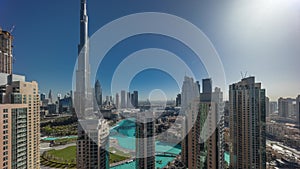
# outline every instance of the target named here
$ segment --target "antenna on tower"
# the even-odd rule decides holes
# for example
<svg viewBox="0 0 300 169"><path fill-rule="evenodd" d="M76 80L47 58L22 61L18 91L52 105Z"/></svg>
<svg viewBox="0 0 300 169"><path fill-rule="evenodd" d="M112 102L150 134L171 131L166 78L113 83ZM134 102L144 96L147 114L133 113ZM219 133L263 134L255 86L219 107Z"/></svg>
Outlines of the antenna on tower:
<svg viewBox="0 0 300 169"><path fill-rule="evenodd" d="M244 74L242 71L240 72L242 79L243 79L247 77L247 72L248 74L247 70Z"/></svg>

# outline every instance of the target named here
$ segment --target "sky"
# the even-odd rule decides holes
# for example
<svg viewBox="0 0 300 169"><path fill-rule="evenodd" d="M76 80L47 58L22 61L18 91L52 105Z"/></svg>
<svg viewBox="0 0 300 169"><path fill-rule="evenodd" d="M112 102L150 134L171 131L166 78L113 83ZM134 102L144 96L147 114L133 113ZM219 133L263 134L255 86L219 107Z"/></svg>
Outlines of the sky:
<svg viewBox="0 0 300 169"><path fill-rule="evenodd" d="M241 72L245 72L249 75L255 76L257 81L261 82L271 100L275 100L279 97L296 97L300 92L300 80L299 76L300 68L300 0L233 0L223 1L209 0L205 1L193 0L188 1L180 0L154 0L150 1L144 0L137 1L123 0L102 1L98 0L88 0L89 32L90 37L100 28L114 20L127 15L142 12L163 12L181 17L197 26L209 39L218 53L224 68L227 85L237 82L241 79ZM0 26L5 30L9 30L15 25L13 32L14 40L14 47L13 52L15 60L13 67L14 73L26 75L27 80L36 80L39 84L40 92L47 93L51 88L54 93L64 94L72 89L72 76L77 56L77 46L79 42L79 13L80 5L79 0L61 0L44 1L34 0L30 1L14 0L0 0ZM100 65L97 76L101 82L105 95L111 92L112 74L126 57L134 52L147 48L158 48L170 51L175 54L182 60L195 72L197 80L209 76L205 70L205 66L200 62L194 62L195 55L190 48L172 38L148 34L134 36L124 40L115 45L107 54ZM166 72L155 69L149 69L137 73L130 83L130 90L139 90L142 98L147 98L150 92L158 88L164 90L168 98L175 98L181 87L172 76ZM228 92L224 88L225 99ZM177 68L174 64L169 66Z"/></svg>

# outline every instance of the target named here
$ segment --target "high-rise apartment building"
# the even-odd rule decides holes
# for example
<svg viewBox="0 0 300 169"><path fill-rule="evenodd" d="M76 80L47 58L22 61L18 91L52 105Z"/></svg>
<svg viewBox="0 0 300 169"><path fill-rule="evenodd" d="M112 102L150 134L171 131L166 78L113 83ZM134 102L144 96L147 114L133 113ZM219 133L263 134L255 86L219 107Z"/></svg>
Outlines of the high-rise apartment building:
<svg viewBox="0 0 300 169"><path fill-rule="evenodd" d="M292 116L293 110L293 103L294 99L288 98L284 98L280 97L278 100L278 112L279 116L286 118L288 118L291 114Z"/></svg>
<svg viewBox="0 0 300 169"><path fill-rule="evenodd" d="M79 119L79 124L78 135L79 137L77 141L77 168L80 169L109 169L109 126L106 120L102 119Z"/></svg>
<svg viewBox="0 0 300 169"><path fill-rule="evenodd" d="M199 96L199 88L198 83L194 82L194 79L186 76L184 78L181 95L181 113L184 117L185 121L183 128L183 136L185 136L183 140L182 141L182 148L181 157L182 161L186 168L196 168L197 166L197 159L199 156L200 149L199 145L200 133L200 125L199 120L200 122L200 116L198 116L200 99Z"/></svg>
<svg viewBox="0 0 300 169"><path fill-rule="evenodd" d="M243 79L239 82L233 84L229 86L230 117L230 138L231 142L230 155L230 166L234 168L253 169L266 169L266 140L265 125L266 117L265 98L266 100L265 89L261 89L261 83L255 83L255 77L249 77Z"/></svg>
<svg viewBox="0 0 300 169"><path fill-rule="evenodd" d="M188 105L183 109L185 112L186 124L185 128L187 134L185 138L182 142L182 160L186 168L213 169L222 169L224 166L224 120L223 109L224 111L223 95L220 89L216 88L214 92L212 92L212 83L211 79L203 79L202 83L203 91L199 96L193 94L197 94L200 88L199 82L194 83L192 79L186 78L183 87L182 91L182 95L185 95L184 99L188 99L195 98L187 102L186 100L182 99L183 103ZM190 93L191 97L188 97L187 93ZM189 92L192 88L194 92Z"/></svg>
<svg viewBox="0 0 300 169"><path fill-rule="evenodd" d="M266 106L265 104L266 113L266 117L269 117L270 113L270 102L269 97L266 97L265 102Z"/></svg>
<svg viewBox="0 0 300 169"><path fill-rule="evenodd" d="M28 108L27 104L0 104L0 133L2 134L0 138L0 146L1 152L1 156L0 160L1 168L6 169L12 169L16 168L21 169L25 169L29 168L27 164L28 155L27 146L27 139L28 135L27 128L27 108Z"/></svg>
<svg viewBox="0 0 300 169"><path fill-rule="evenodd" d="M39 148L40 144L40 101L38 91L38 85L35 81L31 82L15 81L0 87L1 89L0 94L2 98L2 104L23 104L27 105L26 119L27 143L27 153L26 151L27 158L27 162L26 167L32 169L36 169L40 168L40 152Z"/></svg>
<svg viewBox="0 0 300 169"><path fill-rule="evenodd" d="M136 168L139 169L155 169L155 124L154 113L149 111L146 112L141 112L137 113L136 122Z"/></svg>
<svg viewBox="0 0 300 169"><path fill-rule="evenodd" d="M270 105L269 103L270 106L269 111L269 115L270 115L277 111L277 101L270 101Z"/></svg>
<svg viewBox="0 0 300 169"><path fill-rule="evenodd" d="M0 73L12 74L12 64L13 60L12 49L12 43L13 37L10 32L6 31L5 31L0 28Z"/></svg>
<svg viewBox="0 0 300 169"><path fill-rule="evenodd" d="M197 168L208 169L224 169L224 144L225 146L224 139L224 109L223 94L220 88L215 88L215 92L209 90L213 88L208 84L212 85L211 81L205 85L204 85L207 79L203 79L203 90L204 92L200 94L200 98L199 119L201 135L200 142L200 152L199 164L197 164ZM209 94L211 96L210 101L208 98Z"/></svg>

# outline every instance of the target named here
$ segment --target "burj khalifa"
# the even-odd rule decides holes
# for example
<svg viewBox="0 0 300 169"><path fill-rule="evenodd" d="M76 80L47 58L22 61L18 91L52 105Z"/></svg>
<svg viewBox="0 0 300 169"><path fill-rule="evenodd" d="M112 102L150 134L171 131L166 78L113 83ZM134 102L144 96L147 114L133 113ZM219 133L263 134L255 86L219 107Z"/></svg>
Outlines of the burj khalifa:
<svg viewBox="0 0 300 169"><path fill-rule="evenodd" d="M89 51L88 24L87 5L87 0L81 0L80 7L80 42L78 46L78 55L76 75L76 86L74 94L74 105L75 109L78 119L78 128L77 151L77 169L109 169L109 155L108 151L109 147L109 127L107 123L99 114L102 114L98 111L94 111L93 102L94 100L92 90L90 83L90 74Z"/></svg>

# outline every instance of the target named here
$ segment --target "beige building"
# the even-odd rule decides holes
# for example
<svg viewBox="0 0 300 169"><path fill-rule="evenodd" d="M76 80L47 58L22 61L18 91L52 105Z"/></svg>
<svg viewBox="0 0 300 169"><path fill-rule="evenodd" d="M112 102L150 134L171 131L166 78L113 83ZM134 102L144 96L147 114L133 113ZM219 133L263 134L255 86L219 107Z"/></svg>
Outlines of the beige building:
<svg viewBox="0 0 300 169"><path fill-rule="evenodd" d="M230 114L230 140L231 144L230 153L230 166L234 168L253 169L251 168L260 169L266 169L266 135L265 131L266 125L266 117L265 100L266 98L265 93L265 89L261 89L261 83L256 83L254 77L249 77L241 80L240 82L230 85L229 90Z"/></svg>
<svg viewBox="0 0 300 169"><path fill-rule="evenodd" d="M0 89L1 100L2 104L23 104L27 105L26 127L27 133L27 153L26 151L27 157L27 167L25 168L32 169L40 169L40 150L39 152L40 145L40 118L39 113L40 107L38 91L38 85L36 81L30 82L16 81L9 84L1 86Z"/></svg>
<svg viewBox="0 0 300 169"><path fill-rule="evenodd" d="M3 31L0 27L0 73L3 73L12 74L12 63L13 59L12 52L12 40L13 38L9 31Z"/></svg>
<svg viewBox="0 0 300 169"><path fill-rule="evenodd" d="M0 149L3 150L3 158L0 158L0 164L3 169L12 169L16 168L21 169L27 169L27 129L26 125L27 121L27 104L0 104L0 132L4 134L0 139Z"/></svg>

